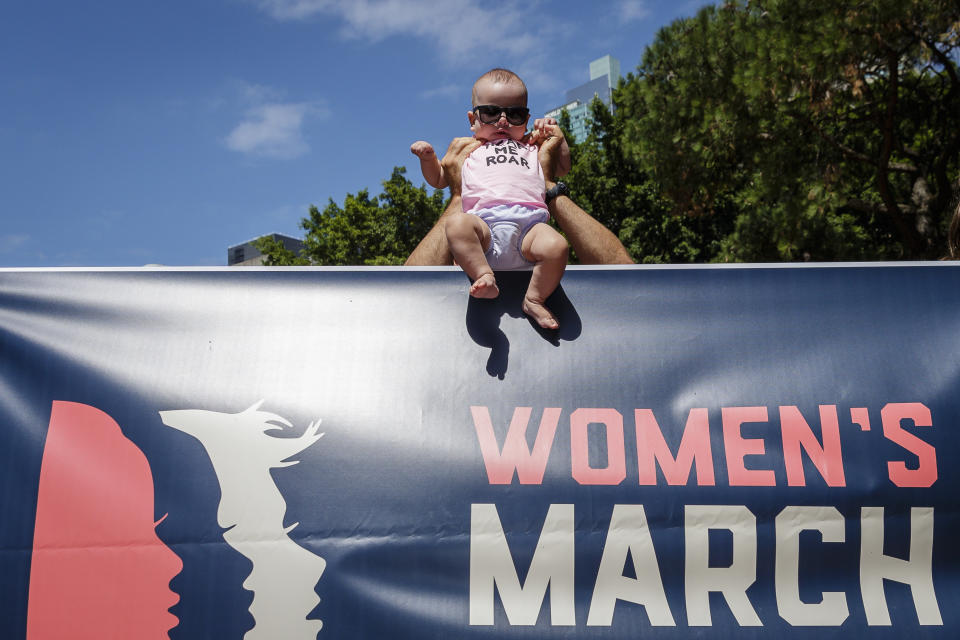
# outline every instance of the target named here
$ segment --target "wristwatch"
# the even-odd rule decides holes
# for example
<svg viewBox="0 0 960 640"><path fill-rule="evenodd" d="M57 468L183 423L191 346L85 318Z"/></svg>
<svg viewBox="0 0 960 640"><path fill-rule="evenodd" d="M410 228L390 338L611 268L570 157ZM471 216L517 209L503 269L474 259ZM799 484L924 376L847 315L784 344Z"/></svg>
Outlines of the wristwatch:
<svg viewBox="0 0 960 640"><path fill-rule="evenodd" d="M549 204L553 199L561 195L569 197L569 190L566 184L559 180L556 184L545 192L545 203Z"/></svg>

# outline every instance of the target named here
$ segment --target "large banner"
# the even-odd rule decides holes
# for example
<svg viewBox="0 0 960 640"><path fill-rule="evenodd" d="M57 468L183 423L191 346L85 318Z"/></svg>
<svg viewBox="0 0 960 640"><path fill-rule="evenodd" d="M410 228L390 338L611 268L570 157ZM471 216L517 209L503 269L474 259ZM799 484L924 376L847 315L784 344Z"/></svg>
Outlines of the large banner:
<svg viewBox="0 0 960 640"><path fill-rule="evenodd" d="M500 273L501 296L493 301L469 299L466 278L458 269L0 270L0 638L346 639L509 638L960 638L960 264L911 264L570 269L548 304L559 316L559 331L538 330L519 310L529 273Z"/></svg>

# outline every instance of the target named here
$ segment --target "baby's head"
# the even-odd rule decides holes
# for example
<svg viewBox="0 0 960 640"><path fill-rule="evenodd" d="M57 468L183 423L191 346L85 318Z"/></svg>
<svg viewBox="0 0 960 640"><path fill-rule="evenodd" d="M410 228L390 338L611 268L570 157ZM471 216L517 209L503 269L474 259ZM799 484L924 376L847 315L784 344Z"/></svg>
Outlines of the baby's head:
<svg viewBox="0 0 960 640"><path fill-rule="evenodd" d="M482 75L473 86L472 99L473 109L467 114L472 129L478 139L486 140L507 139L520 140L525 135L529 114L527 107L527 90L522 80L514 73L506 69L496 68Z"/></svg>

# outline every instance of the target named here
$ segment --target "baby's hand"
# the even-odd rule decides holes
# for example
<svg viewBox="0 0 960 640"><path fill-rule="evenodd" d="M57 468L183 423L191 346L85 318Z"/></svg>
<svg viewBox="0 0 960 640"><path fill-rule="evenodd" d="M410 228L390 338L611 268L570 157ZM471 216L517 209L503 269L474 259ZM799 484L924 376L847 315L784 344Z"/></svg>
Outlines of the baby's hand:
<svg viewBox="0 0 960 640"><path fill-rule="evenodd" d="M417 141L411 145L410 151L422 160L426 160L436 156L434 149L430 143L423 141Z"/></svg>
<svg viewBox="0 0 960 640"><path fill-rule="evenodd" d="M558 121L554 118L550 117L541 118L535 119L533 126L534 130L542 129L549 125L557 125Z"/></svg>
<svg viewBox="0 0 960 640"><path fill-rule="evenodd" d="M528 143L536 145L540 145L546 139L552 135L552 133L558 126L556 119L549 117L547 118L539 118L534 121L533 129L529 136Z"/></svg>
<svg viewBox="0 0 960 640"><path fill-rule="evenodd" d="M530 134L528 142L535 145L541 145L547 139L559 133L559 127L555 119L551 118L544 118L535 120L533 131Z"/></svg>

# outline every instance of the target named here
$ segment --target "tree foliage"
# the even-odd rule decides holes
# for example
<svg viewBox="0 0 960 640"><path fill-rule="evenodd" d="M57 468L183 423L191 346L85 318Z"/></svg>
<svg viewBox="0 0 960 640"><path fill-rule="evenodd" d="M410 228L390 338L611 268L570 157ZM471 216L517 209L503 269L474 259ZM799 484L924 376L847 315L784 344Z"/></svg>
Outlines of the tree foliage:
<svg viewBox="0 0 960 640"><path fill-rule="evenodd" d="M259 238L253 242L255 248L264 255L263 266L305 266L311 264L310 260L302 255L299 255L284 246L283 242L271 235L267 235Z"/></svg>
<svg viewBox="0 0 960 640"><path fill-rule="evenodd" d="M443 192L438 189L429 195L425 186L416 187L404 177L404 167L395 167L390 178L382 183L383 193L371 198L367 190L347 194L342 207L331 199L321 212L315 205L310 207L309 216L301 221L300 226L305 232L303 254L297 257L269 237L259 239L256 246L266 257L266 265L312 264L317 265L401 265L442 213L444 202Z"/></svg>
<svg viewBox="0 0 960 640"><path fill-rule="evenodd" d="M642 262L695 262L708 260L719 251L719 242L723 235L722 218L715 216L682 216L673 214L670 202L664 198L650 171L643 166L636 154L630 153L624 134L626 120L619 114L613 115L601 101L595 99L592 104L589 132L585 140L571 145L573 165L565 179L570 186L573 199L586 211L616 234L634 258ZM562 117L560 125L566 129L568 122Z"/></svg>
<svg viewBox="0 0 960 640"><path fill-rule="evenodd" d="M944 253L951 200L956 196L960 142L960 82L956 63L960 34L960 5L946 0L875 0L826 4L812 0L748 0L703 8L694 18L679 20L662 30L647 51L635 77L631 75L616 94L617 117L624 121L624 144L652 178L677 213L728 217L733 226L716 258L726 260L868 259L935 258Z"/></svg>

